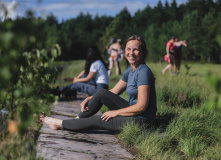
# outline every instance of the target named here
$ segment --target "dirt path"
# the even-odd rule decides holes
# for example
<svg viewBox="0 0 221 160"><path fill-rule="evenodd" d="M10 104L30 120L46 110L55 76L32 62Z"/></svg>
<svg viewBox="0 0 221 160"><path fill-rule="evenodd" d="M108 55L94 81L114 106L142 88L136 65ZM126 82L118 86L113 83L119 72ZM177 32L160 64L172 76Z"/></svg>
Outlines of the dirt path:
<svg viewBox="0 0 221 160"><path fill-rule="evenodd" d="M108 131L99 130L95 131L79 132L72 132L61 130L57 130L55 131L50 129L47 125L43 124L42 128L41 128L37 146L36 151L38 157L43 157L44 159L55 160L67 159L68 160L116 160L120 159L123 160L134 159L134 157L120 145L112 132ZM60 102L55 105L51 105L52 117L63 119L71 119L79 113L80 109L79 105L84 97L86 96L82 94L78 94L78 99L73 101L67 102Z"/></svg>

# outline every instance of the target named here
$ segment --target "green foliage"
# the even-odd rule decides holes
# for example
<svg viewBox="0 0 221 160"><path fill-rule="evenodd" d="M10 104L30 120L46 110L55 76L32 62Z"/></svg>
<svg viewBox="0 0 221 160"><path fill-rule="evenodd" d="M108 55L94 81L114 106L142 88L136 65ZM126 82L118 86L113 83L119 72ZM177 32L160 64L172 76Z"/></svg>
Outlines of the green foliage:
<svg viewBox="0 0 221 160"><path fill-rule="evenodd" d="M1 31L0 34L0 73L1 77L0 82L0 96L1 94L0 103L0 109L5 109L9 111L5 124L4 130L1 131L0 158L3 159L26 159L34 156L35 148L35 141L37 137L36 133L39 129L38 118L42 110L49 111L48 104L56 101L57 98L50 94L50 89L49 84L54 82L57 75L57 71L54 67L50 67L51 64L61 53L60 45L56 44L46 50L44 49L38 49L34 48L30 50L28 49L35 41L35 37L25 33L19 33L19 35L12 29L13 25L9 20L5 22L11 31ZM35 23L36 21L30 20L29 23ZM26 151L30 149L30 153Z"/></svg>
<svg viewBox="0 0 221 160"><path fill-rule="evenodd" d="M217 38L217 41L221 47L221 35L217 35L216 40Z"/></svg>
<svg viewBox="0 0 221 160"><path fill-rule="evenodd" d="M15 134L4 130L1 132L0 145L0 159L33 159L34 155L33 151L37 134L32 134L37 132L39 128L37 121L41 111L49 112L48 103L57 100L54 96L49 94L50 89L49 84L55 81L57 74L57 70L51 64L55 59L70 60L84 58L87 48L92 45L97 45L103 53L111 37L120 38L123 40L134 34L138 34L142 35L147 43L150 61L162 61L162 58L165 53L165 44L172 35L178 36L180 40L187 40L188 47L183 49L183 58L186 60L193 60L211 62L220 62L221 31L220 28L221 15L220 10L221 6L219 1L215 1L190 0L185 4L178 6L175 0L170 4L159 2L157 6L153 8L147 5L145 9L137 11L132 18L125 7L116 17L96 16L94 18L89 14L80 13L78 17L58 23L56 18L52 14L45 19L35 18L30 11L26 18L18 18L14 20L8 19L0 23L0 95L1 109L4 108L10 111L7 121L8 125L12 121L16 122L14 128L19 134ZM162 125L156 130L151 130L145 131L134 124L125 126L122 136L127 145L133 145L138 148L140 159L219 159L221 155L220 148L220 110L221 106L220 89L220 66L212 64L194 64L186 63L180 67L186 69L186 73L179 76L168 77L167 75L162 76L160 71L165 63L154 64L150 63L150 67L153 71L156 78L156 83L158 110L161 114L163 119ZM77 74L77 70L82 70L84 64L79 61L68 67L64 66L65 72L68 76ZM110 88L114 86L120 77L112 74L110 78ZM210 86L207 85L203 76L208 70L212 71L205 76ZM61 73L58 78L64 79L65 75ZM58 83L67 84L62 79ZM203 107L204 101L206 110L211 112L206 112ZM125 91L122 96L127 99ZM104 113L108 108L103 108ZM73 67L78 69L73 71Z"/></svg>
<svg viewBox="0 0 221 160"><path fill-rule="evenodd" d="M106 53L106 45L109 45L110 38L121 38L123 41L134 34L138 34L144 37L147 43L150 61L162 61L162 59L165 54L165 45L171 36L178 36L180 40L187 40L188 47L183 47L183 57L185 60L189 60L220 63L220 53L219 36L221 33L220 26L221 22L220 3L219 1L205 0L191 0L184 4L178 5L177 1L173 0L170 4L166 0L164 5L160 0L154 8L148 5L142 10L138 10L132 17L127 9L128 8L123 8L115 17L101 16L96 15L95 17L89 14L80 13L77 17L58 23L56 17L51 14L45 19L34 17L34 13L28 12L27 18L18 18L14 20L8 19L0 23L0 29L3 31L11 31L18 36L24 34L29 36L21 38L19 42L14 43L14 45L20 46L20 50L30 51L34 48L42 49L45 48L49 48L54 44L58 43L61 47L62 55L55 59L60 60L69 60L84 59L88 47L96 44L104 56ZM10 37L10 32L6 32L1 38L4 38L6 45ZM25 43L28 38L29 43Z"/></svg>
<svg viewBox="0 0 221 160"><path fill-rule="evenodd" d="M174 117L168 125L163 125L156 129L151 128L147 130L143 130L142 127L132 124L125 126L123 130L118 137L126 144L131 146L132 145L137 148L139 153L137 158L140 159L205 159L209 159L211 150L214 153L213 156L216 160L219 157L220 153L216 152L213 147L214 146L220 147L220 142L221 138L220 131L220 114L208 113L204 112L203 109L199 110L200 109L194 110L193 109L184 111L175 118ZM162 117L164 120L164 113Z"/></svg>
<svg viewBox="0 0 221 160"><path fill-rule="evenodd" d="M75 19L71 19L66 21L64 21L59 25L60 27L58 34L59 38L57 44L58 42L61 47L62 51L63 54L58 58L61 60L69 60L84 59L86 54L87 49L91 46L96 44L98 41L99 37L101 37L106 28L112 20L113 19L112 17L102 16L101 17L97 16L96 15L94 19L90 14L86 14L80 13Z"/></svg>
<svg viewBox="0 0 221 160"><path fill-rule="evenodd" d="M120 17L116 17L109 25L106 29L102 37L100 37L97 43L97 44L99 48L99 49L103 55L107 54L106 51L107 53L106 49L106 46L110 44L109 43L112 37L113 38L121 38L116 34L119 32L117 32L120 27L121 19Z"/></svg>
<svg viewBox="0 0 221 160"><path fill-rule="evenodd" d="M184 65L186 70L186 75L188 75L191 68L188 64L185 63Z"/></svg>
<svg viewBox="0 0 221 160"><path fill-rule="evenodd" d="M207 109L210 111L212 111L214 109L220 111L221 111L221 79L220 79L214 75L209 72L206 75L206 77L207 81L213 90L213 92L210 96L205 105L206 105Z"/></svg>
<svg viewBox="0 0 221 160"><path fill-rule="evenodd" d="M157 97L159 101L163 101L168 106L180 106L184 108L189 107L200 106L204 100L203 99L200 95L200 93L193 88L189 87L191 88L182 89L182 88L175 85L174 86L172 89L171 86L165 86L162 88L157 88L157 89L159 92Z"/></svg>
<svg viewBox="0 0 221 160"><path fill-rule="evenodd" d="M145 30L144 34L144 38L147 45L148 51L149 52L148 59L155 60L155 61L158 60L159 56L160 55L164 56L166 52L165 47L165 41L167 41L167 37L163 38L165 37L162 35L160 35L161 37L158 39L156 39L156 37L160 37L159 36L159 30L156 29L156 25L151 25ZM154 45L157 43L161 43L160 45L158 46ZM153 53L159 53L159 55L155 54ZM162 43L160 42L164 42Z"/></svg>
<svg viewBox="0 0 221 160"><path fill-rule="evenodd" d="M137 135L141 135L143 132L141 131L144 131L139 125L132 122L130 124L128 121L128 123L124 125L123 130L122 132L117 135L123 140L123 142L127 145L134 145L137 139Z"/></svg>

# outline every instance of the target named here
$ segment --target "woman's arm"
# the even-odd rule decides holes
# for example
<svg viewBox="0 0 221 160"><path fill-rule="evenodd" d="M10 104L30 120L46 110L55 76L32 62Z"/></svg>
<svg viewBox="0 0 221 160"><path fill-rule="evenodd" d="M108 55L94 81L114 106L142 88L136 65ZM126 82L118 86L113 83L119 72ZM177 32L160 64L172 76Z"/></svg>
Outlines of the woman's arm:
<svg viewBox="0 0 221 160"><path fill-rule="evenodd" d="M167 44L166 48L166 52L168 57L169 57L169 46Z"/></svg>
<svg viewBox="0 0 221 160"><path fill-rule="evenodd" d="M108 50L109 55L110 54L112 47L112 45L111 45Z"/></svg>
<svg viewBox="0 0 221 160"><path fill-rule="evenodd" d="M79 78L75 77L73 81L73 83L80 82L87 82L91 80L91 79L95 77L96 73L97 72L89 72L88 76L84 78Z"/></svg>
<svg viewBox="0 0 221 160"><path fill-rule="evenodd" d="M81 107L81 111L83 112L88 110L88 107L86 105L88 102L93 96L89 96L91 97L87 97L83 102L82 100Z"/></svg>
<svg viewBox="0 0 221 160"><path fill-rule="evenodd" d="M115 94L120 95L124 90L125 92L126 86L127 88L127 83L120 79L118 83L111 89L109 90Z"/></svg>
<svg viewBox="0 0 221 160"><path fill-rule="evenodd" d="M186 48L187 46L186 40L183 40L182 42L182 46L183 44Z"/></svg>
<svg viewBox="0 0 221 160"><path fill-rule="evenodd" d="M147 107L149 102L150 86L148 85L142 85L138 87L138 96L137 103L133 105L126 108L124 108L117 110L109 111L104 113L101 118L106 121L107 121L111 118L113 118L119 116L133 116L142 113Z"/></svg>
<svg viewBox="0 0 221 160"><path fill-rule="evenodd" d="M79 78L85 73L85 70L84 70L76 77Z"/></svg>

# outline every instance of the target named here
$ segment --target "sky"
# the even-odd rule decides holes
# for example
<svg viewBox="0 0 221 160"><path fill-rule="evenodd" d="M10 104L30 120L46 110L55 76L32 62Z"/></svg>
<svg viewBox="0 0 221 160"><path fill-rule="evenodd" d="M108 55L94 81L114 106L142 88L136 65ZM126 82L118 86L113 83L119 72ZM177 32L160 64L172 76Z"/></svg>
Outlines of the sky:
<svg viewBox="0 0 221 160"><path fill-rule="evenodd" d="M159 0L0 0L0 19L4 21L4 16L3 7L7 8L8 12L8 17L14 19L19 16L19 17L23 17L28 9L34 11L36 17L40 17L45 18L51 13L56 17L59 22L69 19L74 18L78 16L80 12L84 13L88 13L93 16L98 15L100 16L105 15L114 17L126 6L132 17L137 10L142 10L148 5L152 7L156 6ZM176 0L178 6L179 5L186 2L189 0ZM161 1L164 6L166 0L162 0ZM169 4L174 0L167 0Z"/></svg>

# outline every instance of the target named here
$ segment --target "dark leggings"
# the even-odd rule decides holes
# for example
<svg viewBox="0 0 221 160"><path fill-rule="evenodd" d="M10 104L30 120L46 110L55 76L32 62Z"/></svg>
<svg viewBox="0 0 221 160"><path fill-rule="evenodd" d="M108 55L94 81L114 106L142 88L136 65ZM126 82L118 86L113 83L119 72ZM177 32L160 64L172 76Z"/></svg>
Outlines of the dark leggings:
<svg viewBox="0 0 221 160"><path fill-rule="evenodd" d="M88 106L89 110L85 112L80 112L79 117L79 119L77 119L63 120L62 125L63 128L67 130L78 131L82 130L95 129L102 129L107 130L118 131L122 129L123 125L124 125L128 122L132 122L132 121L139 124L146 123L146 121L136 116L131 116L127 117L123 116L117 116L119 117L112 118L107 122L101 119L101 115L95 115L100 109L101 108L103 104L109 108L109 110L116 110L127 107L129 106L129 102L124 99L118 95L115 94L105 89L102 89L98 91L88 103L87 107Z"/></svg>

